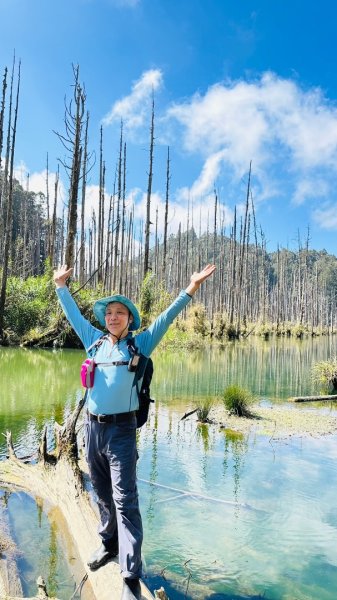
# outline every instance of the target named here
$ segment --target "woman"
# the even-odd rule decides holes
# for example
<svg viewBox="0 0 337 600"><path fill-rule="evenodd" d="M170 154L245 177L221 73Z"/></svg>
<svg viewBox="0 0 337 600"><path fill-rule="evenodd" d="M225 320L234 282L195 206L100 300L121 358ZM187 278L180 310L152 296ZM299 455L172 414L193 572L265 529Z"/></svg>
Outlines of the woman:
<svg viewBox="0 0 337 600"><path fill-rule="evenodd" d="M129 369L130 354L128 342L131 337L139 354L149 357L164 335L176 316L185 308L198 288L215 270L215 265L208 265L199 273L193 273L189 285L153 323L148 329L132 337L132 332L139 329L141 321L137 308L129 299L121 295L110 296L97 301L92 309L100 325L106 328L108 334L104 335L82 316L65 283L73 271L64 266L53 274L59 300L68 320L81 340L88 354L95 352L95 367L94 384L88 394L88 418L86 424L86 453L91 481L97 496L101 522L98 530L102 544L87 563L93 571L118 554L123 582L122 600L139 600L141 596L139 580L142 574L141 549L143 535L136 480L137 449L136 444L136 417L135 412L138 408L138 394L135 384L135 373Z"/></svg>

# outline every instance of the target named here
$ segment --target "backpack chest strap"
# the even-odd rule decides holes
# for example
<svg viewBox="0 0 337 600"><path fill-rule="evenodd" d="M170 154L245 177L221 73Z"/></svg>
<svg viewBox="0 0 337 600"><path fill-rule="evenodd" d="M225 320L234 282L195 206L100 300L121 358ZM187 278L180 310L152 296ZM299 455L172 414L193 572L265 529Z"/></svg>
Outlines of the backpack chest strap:
<svg viewBox="0 0 337 600"><path fill-rule="evenodd" d="M99 366L125 366L129 364L129 361L124 361L120 360L122 361L103 362L96 362L95 360L95 364Z"/></svg>

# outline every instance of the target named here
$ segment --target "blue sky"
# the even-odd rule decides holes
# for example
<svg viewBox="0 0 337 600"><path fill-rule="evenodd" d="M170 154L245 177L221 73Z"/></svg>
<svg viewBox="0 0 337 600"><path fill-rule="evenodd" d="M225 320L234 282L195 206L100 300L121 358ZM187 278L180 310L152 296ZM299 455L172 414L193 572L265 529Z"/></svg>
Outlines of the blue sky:
<svg viewBox="0 0 337 600"><path fill-rule="evenodd" d="M100 127L103 123L107 194L112 192L119 141L119 125L123 118L128 157L127 188L129 207L134 201L137 216L142 219L147 184L149 133L152 89L155 95L155 149L152 222L158 205L160 232L162 228L167 146L171 154L171 187L170 230L175 233L180 221L185 227L188 201L192 204L196 229L206 227L208 218L212 224L213 188L218 190L228 234L235 204L241 211L245 198L248 168L252 160L252 187L258 225L262 227L270 251L281 245L296 249L299 235L304 244L309 227L311 248L336 254L337 210L337 80L335 74L337 51L336 25L337 5L331 0L317 2L250 0L59 0L55 3L44 0L0 0L0 60L1 78L5 66L11 67L13 49L22 62L21 94L16 153L17 175L25 182L25 173L29 172L31 189L44 191L46 155L48 151L50 171L56 172L58 158L64 159L65 152L53 130L63 133L64 98L71 99L72 63L80 65L80 78L85 84L90 121L89 146L98 153ZM98 204L98 164L91 172L88 193L88 212ZM61 169L63 196L66 200L68 183L66 173Z"/></svg>

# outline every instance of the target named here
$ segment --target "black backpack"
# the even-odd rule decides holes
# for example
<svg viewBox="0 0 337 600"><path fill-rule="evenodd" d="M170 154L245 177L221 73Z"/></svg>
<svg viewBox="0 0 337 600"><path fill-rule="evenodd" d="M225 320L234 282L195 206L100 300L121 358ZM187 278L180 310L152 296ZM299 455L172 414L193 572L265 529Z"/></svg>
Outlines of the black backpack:
<svg viewBox="0 0 337 600"><path fill-rule="evenodd" d="M137 428L142 427L148 419L150 403L154 402L150 395L150 387L154 369L152 359L138 353L137 349L134 343L134 338L128 338L127 343L129 352L132 358L137 357L137 366L135 372L135 378L133 383L136 387L139 403L139 408L136 412L137 424ZM141 386L139 390L139 380L142 379Z"/></svg>
<svg viewBox="0 0 337 600"><path fill-rule="evenodd" d="M130 362L135 362L135 367L129 370L134 371L135 375L133 384L136 388L139 402L139 407L136 412L137 424L137 428L142 427L148 419L150 403L155 402L150 396L150 387L154 369L152 359L144 356L143 354L139 354L134 342L134 338L128 338L127 343L128 349L131 356ZM103 336L96 341L87 351L95 351L89 353L92 358L99 347L107 336ZM141 386L139 390L139 381L142 379ZM123 362L119 364L131 364Z"/></svg>

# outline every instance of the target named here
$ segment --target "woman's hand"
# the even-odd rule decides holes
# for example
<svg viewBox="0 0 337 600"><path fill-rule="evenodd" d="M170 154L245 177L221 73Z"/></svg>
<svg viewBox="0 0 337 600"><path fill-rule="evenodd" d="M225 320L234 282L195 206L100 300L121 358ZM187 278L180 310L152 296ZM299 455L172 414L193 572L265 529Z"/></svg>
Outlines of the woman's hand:
<svg viewBox="0 0 337 600"><path fill-rule="evenodd" d="M186 289L186 291L189 295L193 295L195 292L205 280L213 274L216 268L216 266L214 265L208 264L203 270L198 273L199 272L194 272L191 276L191 281L189 285Z"/></svg>
<svg viewBox="0 0 337 600"><path fill-rule="evenodd" d="M67 279L69 278L72 273L73 269L71 268L68 269L66 265L62 265L58 270L54 271L53 279L57 288L65 287Z"/></svg>

